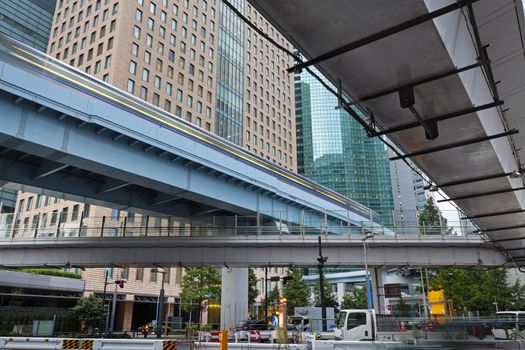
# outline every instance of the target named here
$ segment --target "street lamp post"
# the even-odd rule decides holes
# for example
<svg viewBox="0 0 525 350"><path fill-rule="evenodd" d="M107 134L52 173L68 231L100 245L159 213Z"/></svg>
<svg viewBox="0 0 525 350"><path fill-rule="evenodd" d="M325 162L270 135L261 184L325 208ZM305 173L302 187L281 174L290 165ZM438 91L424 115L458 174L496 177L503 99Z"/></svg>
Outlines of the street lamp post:
<svg viewBox="0 0 525 350"><path fill-rule="evenodd" d="M159 269L156 269L155 273L161 273L162 275L162 281L161 288L159 293L159 297L157 307L156 321L157 325L157 338L161 338L162 328L162 314L164 298L164 291L165 275L168 271L159 271Z"/></svg>
<svg viewBox="0 0 525 350"><path fill-rule="evenodd" d="M373 305L372 304L370 286L370 281L368 267L367 259L367 255L366 240L374 237L374 233L373 232L371 233L367 233L364 238L362 238L364 253L365 272L366 284L367 295L367 299L368 309L372 309Z"/></svg>
<svg viewBox="0 0 525 350"><path fill-rule="evenodd" d="M104 283L103 300L103 305L106 306L106 303L107 305L105 312L106 310L106 317L104 327L104 335L106 336L108 335L109 327L109 318L110 306L108 302L107 304L106 302L106 294L107 290L108 278L109 273L108 269L105 269L105 279Z"/></svg>
<svg viewBox="0 0 525 350"><path fill-rule="evenodd" d="M268 286L268 267L265 267L265 271L264 284L265 282L264 289L264 295L265 293L264 300L264 320L267 321L268 321L268 290L267 292Z"/></svg>

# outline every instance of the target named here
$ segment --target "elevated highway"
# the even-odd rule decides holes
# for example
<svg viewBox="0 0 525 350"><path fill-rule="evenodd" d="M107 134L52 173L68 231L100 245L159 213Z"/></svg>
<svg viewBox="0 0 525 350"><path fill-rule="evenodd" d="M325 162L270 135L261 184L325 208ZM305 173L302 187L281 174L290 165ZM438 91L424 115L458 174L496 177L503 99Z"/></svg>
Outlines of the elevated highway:
<svg viewBox="0 0 525 350"><path fill-rule="evenodd" d="M143 101L89 76L69 66L4 36L0 36L0 184L20 189L72 200L103 205L118 209L136 209L146 212L189 218L212 212L217 216L238 214L245 215L264 212L280 213L281 217L263 217L259 219L294 223L325 220L333 220L335 229L341 224L359 226L372 224L379 219L371 210L339 194L285 169Z"/></svg>
<svg viewBox="0 0 525 350"><path fill-rule="evenodd" d="M181 236L125 237L95 237L23 238L10 241L0 240L0 265L12 267L21 267L46 265L61 267L154 266L215 266L220 267L305 266L315 266L318 253L318 236L269 235L259 236L240 235L236 236L204 237L200 236L188 237ZM465 267L504 266L507 262L504 256L479 236L440 236L400 237L377 237L366 241L368 267L429 267L460 266ZM336 267L357 267L364 266L364 249L361 237L324 236L322 240L323 253L328 259L325 265Z"/></svg>

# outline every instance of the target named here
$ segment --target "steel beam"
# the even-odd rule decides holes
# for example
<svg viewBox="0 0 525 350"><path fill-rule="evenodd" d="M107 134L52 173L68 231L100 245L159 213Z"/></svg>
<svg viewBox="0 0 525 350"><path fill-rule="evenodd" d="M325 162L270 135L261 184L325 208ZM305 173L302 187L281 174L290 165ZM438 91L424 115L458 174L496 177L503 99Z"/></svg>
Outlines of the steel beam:
<svg viewBox="0 0 525 350"><path fill-rule="evenodd" d="M525 212L525 209L516 209L518 210L500 211L502 212L487 213L469 216L466 216L461 218L462 220L467 219L472 219L488 217L497 216L514 214L517 213L521 213Z"/></svg>
<svg viewBox="0 0 525 350"><path fill-rule="evenodd" d="M361 47L400 32L425 22L459 9L464 6L479 1L477 0L458 0L457 2L434 11L412 19L397 25L378 32L366 37L340 47L320 55L308 61L299 63L292 67L286 70L291 73L299 71L303 69L334 57Z"/></svg>
<svg viewBox="0 0 525 350"><path fill-rule="evenodd" d="M425 119L430 122L439 122L458 117L473 113L487 109L496 107L502 105L504 101L498 101L479 106L465 109L445 114L438 116ZM375 133L370 136L380 136L410 129L421 126L418 122L409 123L397 126L384 130Z"/></svg>
<svg viewBox="0 0 525 350"><path fill-rule="evenodd" d="M512 172L508 172L506 173L502 173L489 175L470 178L454 181L449 182L435 185L436 187L441 188L459 185L482 181L489 180L497 178L506 177L512 175ZM424 190L429 190L432 186L426 185L428 186L424 186Z"/></svg>
<svg viewBox="0 0 525 350"><path fill-rule="evenodd" d="M516 229L525 228L525 225L515 225L511 226L507 226L503 227L493 228L479 230L473 231L476 232L483 232L483 233L500 231L507 230Z"/></svg>
<svg viewBox="0 0 525 350"><path fill-rule="evenodd" d="M513 129L508 131L501 133L493 135L481 137L463 141L458 142L446 145L438 146L402 155L389 158L391 161L409 158L412 157L446 150L463 146L477 143L487 141L494 139L508 136L519 133L519 130Z"/></svg>
<svg viewBox="0 0 525 350"><path fill-rule="evenodd" d="M503 193L513 192L523 190L525 189L525 186L516 188L492 191L474 194L469 195L461 196L445 199L438 200L437 202L445 202L459 200L473 198L481 197L486 196L495 195Z"/></svg>
<svg viewBox="0 0 525 350"><path fill-rule="evenodd" d="M123 188L132 184L131 182L126 182L113 179L107 179L106 181L97 192L98 194L102 194L114 191Z"/></svg>
<svg viewBox="0 0 525 350"><path fill-rule="evenodd" d="M38 169L35 175L32 179L34 180L38 180L67 168L69 165L51 161L43 161L42 165Z"/></svg>
<svg viewBox="0 0 525 350"><path fill-rule="evenodd" d="M391 94L396 93L406 88L413 87L411 88L421 85L453 75L457 74L479 67L484 63L478 62L473 64L463 67L450 70L440 73L429 76L395 87L390 88L374 93L365 96L360 98L359 101L354 102L354 104L364 102Z"/></svg>

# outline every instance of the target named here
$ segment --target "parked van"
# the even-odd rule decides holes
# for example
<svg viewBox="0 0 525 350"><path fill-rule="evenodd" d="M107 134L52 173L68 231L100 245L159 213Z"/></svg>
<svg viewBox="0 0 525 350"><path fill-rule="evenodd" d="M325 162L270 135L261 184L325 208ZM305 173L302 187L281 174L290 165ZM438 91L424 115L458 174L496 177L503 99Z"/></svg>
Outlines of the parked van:
<svg viewBox="0 0 525 350"><path fill-rule="evenodd" d="M492 333L496 339L525 339L525 311L504 311L502 312L496 312L496 318L495 323L492 329Z"/></svg>

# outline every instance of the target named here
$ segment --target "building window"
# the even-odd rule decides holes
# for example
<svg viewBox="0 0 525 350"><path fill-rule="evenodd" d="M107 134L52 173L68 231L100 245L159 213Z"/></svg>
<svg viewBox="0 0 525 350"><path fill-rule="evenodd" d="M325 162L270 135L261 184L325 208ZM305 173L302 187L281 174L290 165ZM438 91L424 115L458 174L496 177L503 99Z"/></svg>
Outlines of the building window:
<svg viewBox="0 0 525 350"><path fill-rule="evenodd" d="M138 268L136 269L135 280L142 281L143 279L143 272L144 274L143 268Z"/></svg>
<svg viewBox="0 0 525 350"><path fill-rule="evenodd" d="M133 75L136 75L136 70L137 66L136 62L132 61L130 61L129 72L130 73Z"/></svg>
<svg viewBox="0 0 525 350"><path fill-rule="evenodd" d="M151 269L150 271L150 275L149 282L156 283L157 281L157 270L155 269Z"/></svg>
<svg viewBox="0 0 525 350"><path fill-rule="evenodd" d="M136 43L133 43L132 46L131 51L133 56L138 57L138 53L139 47Z"/></svg>
<svg viewBox="0 0 525 350"><path fill-rule="evenodd" d="M164 110L168 112L171 112L171 102L169 100L165 100L164 106Z"/></svg>
<svg viewBox="0 0 525 350"><path fill-rule="evenodd" d="M159 95L155 93L153 93L152 102L152 104L158 107L159 105Z"/></svg>
<svg viewBox="0 0 525 350"><path fill-rule="evenodd" d="M133 35L136 39L140 39L140 31L141 33L140 27L136 26L134 28Z"/></svg>
<svg viewBox="0 0 525 350"><path fill-rule="evenodd" d="M33 201L33 197L31 197L33 196L29 197L27 201L27 205L26 210L28 211L32 209Z"/></svg>
<svg viewBox="0 0 525 350"><path fill-rule="evenodd" d="M77 204L73 206L71 217L71 221L76 221L78 219L79 209L79 205Z"/></svg>
<svg viewBox="0 0 525 350"><path fill-rule="evenodd" d="M144 68L142 74L142 80L146 82L148 82L149 78L149 70Z"/></svg>
<svg viewBox="0 0 525 350"><path fill-rule="evenodd" d="M37 195L35 203L35 209L38 209L41 205L41 200L42 196L41 195Z"/></svg>
<svg viewBox="0 0 525 350"><path fill-rule="evenodd" d="M129 79L128 78L127 88L127 92L128 92L132 94L134 93L135 83L133 80Z"/></svg>
<svg viewBox="0 0 525 350"><path fill-rule="evenodd" d="M110 67L111 63L111 55L107 56L105 59L104 68L106 69Z"/></svg>
<svg viewBox="0 0 525 350"><path fill-rule="evenodd" d="M140 98L146 101L147 99L147 95L148 91L146 87L142 86L141 87L140 94Z"/></svg>

